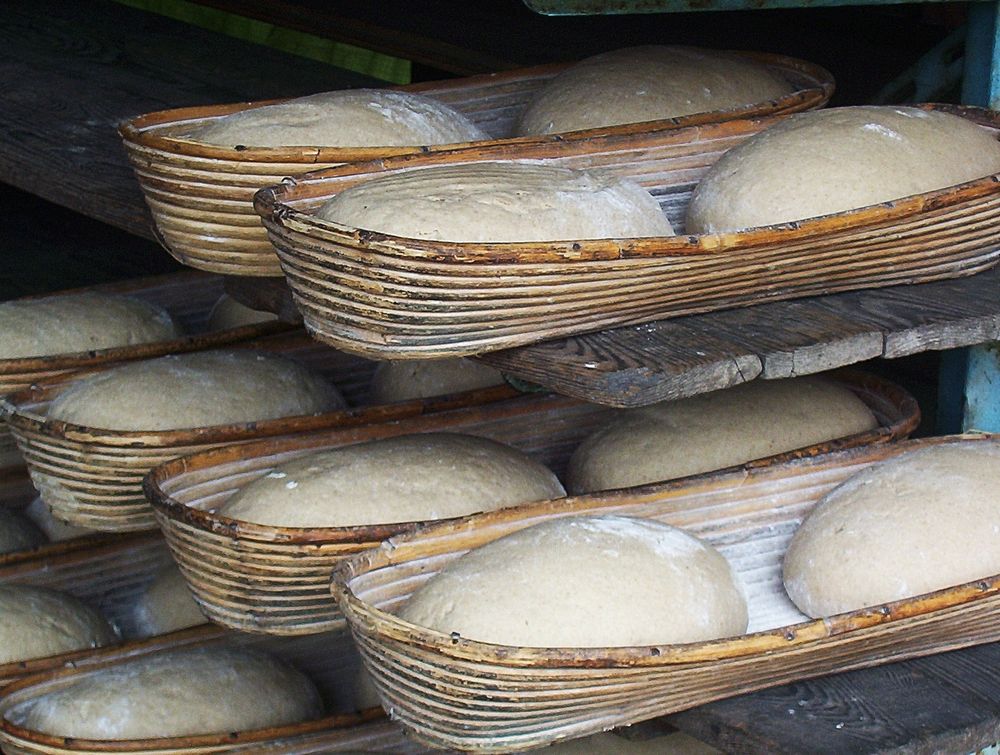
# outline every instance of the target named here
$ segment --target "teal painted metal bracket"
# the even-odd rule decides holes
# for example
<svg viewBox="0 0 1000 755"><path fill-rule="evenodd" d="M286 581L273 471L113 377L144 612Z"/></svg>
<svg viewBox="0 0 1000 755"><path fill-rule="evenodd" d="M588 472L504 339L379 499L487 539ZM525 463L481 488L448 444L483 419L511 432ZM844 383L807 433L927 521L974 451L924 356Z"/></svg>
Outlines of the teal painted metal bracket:
<svg viewBox="0 0 1000 755"><path fill-rule="evenodd" d="M989 432L1000 432L1000 342L972 347L968 351L968 366L965 387L965 398L962 425L962 430L979 430Z"/></svg>

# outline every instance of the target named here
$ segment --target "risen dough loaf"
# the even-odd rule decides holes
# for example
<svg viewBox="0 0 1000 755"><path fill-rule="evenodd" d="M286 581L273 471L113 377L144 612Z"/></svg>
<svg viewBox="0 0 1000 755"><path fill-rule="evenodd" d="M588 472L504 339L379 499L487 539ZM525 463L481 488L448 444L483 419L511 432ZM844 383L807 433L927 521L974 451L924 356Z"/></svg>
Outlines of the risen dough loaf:
<svg viewBox="0 0 1000 755"><path fill-rule="evenodd" d="M553 519L505 536L461 556L415 591L400 613L401 618L418 625L480 641L528 647L604 647L693 642L740 634L746 630L748 613L742 589L726 559L711 546L681 530L650 520L607 515Z"/></svg>
<svg viewBox="0 0 1000 755"><path fill-rule="evenodd" d="M175 339L181 334L166 310L141 300L104 294L84 293L0 303L0 359L7 359L73 353Z"/></svg>
<svg viewBox="0 0 1000 755"><path fill-rule="evenodd" d="M607 52L584 60L560 74L538 91L521 117L516 130L519 135L546 134L668 118L753 105L781 97L793 91L794 87L761 64L726 52L667 46L642 46Z"/></svg>
<svg viewBox="0 0 1000 755"><path fill-rule="evenodd" d="M503 384L504 380L500 372L486 365L464 358L391 361L379 362L372 379L371 398L373 403L386 403L431 397Z"/></svg>
<svg viewBox="0 0 1000 755"><path fill-rule="evenodd" d="M149 637L203 624L207 621L194 599L178 567L172 564L160 571L139 597L132 611L132 617L138 637Z"/></svg>
<svg viewBox="0 0 1000 755"><path fill-rule="evenodd" d="M490 138L486 133L455 109L427 96L387 90L359 89L320 93L278 104L249 109L218 118L188 133L187 137L202 142L230 146L274 147L291 146L362 147L450 144Z"/></svg>
<svg viewBox="0 0 1000 755"><path fill-rule="evenodd" d="M908 453L863 470L827 494L807 517L793 537L784 559L784 580L787 593L801 610L811 617L823 617L909 597L1000 573L1000 441L972 441L933 447Z"/></svg>
<svg viewBox="0 0 1000 755"><path fill-rule="evenodd" d="M209 315L209 329L214 331L239 327L264 322L276 320L277 316L270 312L256 310L246 306L224 293L216 302Z"/></svg>
<svg viewBox="0 0 1000 755"><path fill-rule="evenodd" d="M47 542L45 534L26 516L20 512L0 506L0 554L8 553L30 549Z"/></svg>
<svg viewBox="0 0 1000 755"><path fill-rule="evenodd" d="M106 620L98 613L71 595L46 588L17 584L0 585L0 664L9 663L109 645L117 641L116 635Z"/></svg>
<svg viewBox="0 0 1000 755"><path fill-rule="evenodd" d="M614 238L673 235L670 225L653 196L634 182L593 171L579 171L555 166L516 162L484 162L406 171L389 175L351 187L332 198L316 212L318 217L351 226L404 237L462 242L506 242Z"/></svg>
<svg viewBox="0 0 1000 755"><path fill-rule="evenodd" d="M378 440L324 451L289 462L243 488L221 506L218 513L234 519L288 527L333 527L417 521L452 517L565 495L561 484L552 472L517 449L480 437L446 433L423 433Z"/></svg>
<svg viewBox="0 0 1000 755"><path fill-rule="evenodd" d="M690 233L718 232L779 223L844 211L958 184L1000 171L1000 144L989 132L958 116L907 107L858 106L814 111L793 115L728 151L701 180L688 207L686 231Z"/></svg>
<svg viewBox="0 0 1000 755"><path fill-rule="evenodd" d="M574 452L567 471L567 488L574 493L628 487L706 472L875 428L878 422L866 405L845 387L821 378L808 377L774 381L756 380L732 388L622 412L586 439Z"/></svg>
<svg viewBox="0 0 1000 755"><path fill-rule="evenodd" d="M318 693L312 682L285 662L256 651L215 646L162 652L125 662L84 677L66 687L21 704L6 714L11 721L32 730L57 736L103 740L169 737L236 732L293 723L318 717L322 712Z"/></svg>
<svg viewBox="0 0 1000 755"><path fill-rule="evenodd" d="M209 351L170 356L128 364L82 379L58 396L49 407L48 418L90 427L124 431L148 431L189 428L318 413L342 407L344 403L337 390L320 375L308 368L282 357L250 351Z"/></svg>

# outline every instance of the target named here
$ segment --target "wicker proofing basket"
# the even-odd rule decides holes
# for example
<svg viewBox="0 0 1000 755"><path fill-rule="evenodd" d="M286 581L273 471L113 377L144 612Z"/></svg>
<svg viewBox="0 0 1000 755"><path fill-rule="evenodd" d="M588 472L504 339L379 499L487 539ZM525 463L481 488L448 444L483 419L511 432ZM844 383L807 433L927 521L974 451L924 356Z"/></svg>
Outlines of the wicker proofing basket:
<svg viewBox="0 0 1000 755"><path fill-rule="evenodd" d="M373 162L322 171L260 191L255 199L307 328L318 339L356 353L396 359L467 355L618 326L781 299L971 275L994 266L1000 253L1000 176L994 175L948 188L823 217L739 232L671 237L524 243L453 243L397 237L316 219L315 209L345 188L390 173L414 168L502 159L544 160L567 167L592 168L636 179L656 197L676 229L683 230L683 216L695 184L724 151L784 117L776 116L682 129L497 149L488 147ZM1000 114L980 109L929 105L961 115L994 132L1000 125Z"/></svg>
<svg viewBox="0 0 1000 755"><path fill-rule="evenodd" d="M429 744L481 751L508 751L580 736L700 705L717 699L806 678L894 661L1000 639L1000 575L905 600L818 620L809 620L792 605L781 585L781 559L794 530L819 499L836 484L869 465L913 449L955 441L954 437L858 448L767 467L707 476L635 492L588 496L466 518L393 538L379 547L342 563L335 572L333 589L386 706L391 706L393 717ZM641 647L562 649L512 647L482 643L417 627L392 615L417 588L460 554L508 533L554 517L611 513L651 518L683 528L715 545L729 560L747 588L751 631L743 636L689 644Z"/></svg>
<svg viewBox="0 0 1000 755"><path fill-rule="evenodd" d="M34 386L1 399L0 406L27 463L34 484L57 517L76 525L106 531L134 531L154 528L157 524L142 491L142 477L159 463L204 449L267 437L331 427L346 427L382 422L462 406L489 402L517 395L506 385L438 398L342 410L323 414L199 428L153 432L101 430L47 419L46 414L51 401L73 384L71 379ZM367 399L367 386L374 364L316 343L300 332L239 344L295 358L325 373L346 397L354 405Z"/></svg>
<svg viewBox="0 0 1000 755"><path fill-rule="evenodd" d="M329 598L329 573L340 560L421 523L335 528L296 528L268 526L234 520L213 513L225 500L243 486L296 457L337 446L407 433L435 431L461 432L487 437L516 446L561 475L573 450L593 429L605 423L614 410L563 397L534 395L487 407L468 408L388 425L274 440L207 452L176 460L156 469L146 480L146 491L175 557L203 610L215 622L244 631L290 634L312 633L338 626L343 619ZM812 455L836 448L889 442L906 436L917 424L920 412L912 398L897 386L866 374L843 372L840 379L872 408L881 426L874 430L750 464L767 464L789 456Z"/></svg>
<svg viewBox="0 0 1000 755"><path fill-rule="evenodd" d="M151 113L123 123L119 129L154 220L159 239L165 248L182 263L212 272L248 276L281 276L279 264L251 204L254 191L279 182L283 177L337 164L384 158L391 155L443 150L453 146L378 148L293 147L232 149L195 142L179 136L197 124L234 112L269 103L259 102L169 110ZM810 63L786 57L757 53L740 53L767 66L797 86L796 91L774 101L734 109L646 123L573 132L569 135L509 139L514 123L535 91L567 66L553 65L404 87L406 91L425 93L458 109L499 140L476 144L544 143L588 137L597 133L623 133L781 112L795 112L822 106L833 93L833 79L827 71Z"/></svg>

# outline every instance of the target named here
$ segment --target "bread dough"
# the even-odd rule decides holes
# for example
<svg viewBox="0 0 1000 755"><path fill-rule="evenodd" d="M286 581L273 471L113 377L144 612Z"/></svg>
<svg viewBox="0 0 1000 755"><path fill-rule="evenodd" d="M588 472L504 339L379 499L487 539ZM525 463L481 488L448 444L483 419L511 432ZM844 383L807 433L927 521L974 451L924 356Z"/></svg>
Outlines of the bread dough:
<svg viewBox="0 0 1000 755"><path fill-rule="evenodd" d="M198 606L184 578L176 565L172 564L160 571L139 597L132 611L132 617L138 637L145 638L207 623L207 619Z"/></svg>
<svg viewBox="0 0 1000 755"><path fill-rule="evenodd" d="M804 219L858 208L963 183L1000 171L1000 142L988 131L963 118L948 113L895 106L857 106L814 111L792 115L728 151L703 177L689 203L686 222L687 233L721 232Z"/></svg>
<svg viewBox="0 0 1000 755"><path fill-rule="evenodd" d="M284 662L258 651L216 646L159 652L121 663L82 677L71 685L20 704L7 712L7 719L30 730L58 736L100 740L154 738L237 732L300 722L323 714L318 691L308 678Z"/></svg>
<svg viewBox="0 0 1000 755"><path fill-rule="evenodd" d="M26 516L20 512L0 505L0 555L34 548L47 542L45 534Z"/></svg>
<svg viewBox="0 0 1000 755"><path fill-rule="evenodd" d="M40 496L34 499L25 510L25 514L47 537L51 542L58 542L98 532L95 530L79 527L68 524L55 518L47 505Z"/></svg>
<svg viewBox="0 0 1000 755"><path fill-rule="evenodd" d="M118 638L110 625L99 613L71 595L51 589L21 584L0 584L0 664L43 658L59 654L114 644Z"/></svg>
<svg viewBox="0 0 1000 755"><path fill-rule="evenodd" d="M781 380L755 380L732 388L619 412L608 424L591 434L573 453L567 471L567 488L574 493L623 488L711 471L876 428L879 422L865 404L847 388L816 376Z"/></svg>
<svg viewBox="0 0 1000 755"><path fill-rule="evenodd" d="M747 629L748 614L743 590L726 559L711 546L681 530L655 521L614 515L558 518L515 532L476 549L455 560L413 593L398 615L408 622L483 642L530 647L609 647L694 642L741 634Z"/></svg>
<svg viewBox="0 0 1000 755"><path fill-rule="evenodd" d="M748 106L779 98L794 91L795 87L763 65L730 53L685 47L651 45L620 49L587 58L561 73L537 92L519 120L516 130L517 135L539 135L662 119Z"/></svg>
<svg viewBox="0 0 1000 755"><path fill-rule="evenodd" d="M142 300L106 294L83 293L0 302L0 360L74 353L169 340L181 337L179 329L165 310Z"/></svg>
<svg viewBox="0 0 1000 755"><path fill-rule="evenodd" d="M283 357L246 350L196 352L131 363L81 379L58 396L50 406L47 417L89 427L123 431L150 431L190 428L319 413L343 407L344 402L337 390L315 371Z"/></svg>
<svg viewBox="0 0 1000 755"><path fill-rule="evenodd" d="M832 490L818 503L793 536L784 560L784 585L793 602L807 615L818 618L902 599L1000 573L1000 441L967 441L909 452L865 469Z"/></svg>
<svg viewBox="0 0 1000 755"><path fill-rule="evenodd" d="M522 162L483 162L413 170L391 174L345 189L321 207L316 217L346 225L403 237L462 242L504 242L672 236L672 228L653 196L634 182L595 171L578 171L551 165Z"/></svg>
<svg viewBox="0 0 1000 755"><path fill-rule="evenodd" d="M326 450L289 462L244 487L217 509L219 514L236 519L286 527L334 527L420 521L458 516L565 495L563 487L552 472L517 449L481 437L447 433L422 433L394 437Z"/></svg>
<svg viewBox="0 0 1000 755"><path fill-rule="evenodd" d="M224 293L214 304L209 316L208 328L213 331L230 329L253 324L277 320L277 316L271 312L256 310L246 306Z"/></svg>
<svg viewBox="0 0 1000 755"><path fill-rule="evenodd" d="M465 358L386 361L378 363L372 379L371 388L371 402L378 404L432 397L504 384L504 378L500 372L484 364Z"/></svg>
<svg viewBox="0 0 1000 755"><path fill-rule="evenodd" d="M357 147L436 145L488 139L488 135L457 110L427 96L396 91L369 89L358 89L320 93L277 104L248 109L215 119L188 132L185 137L198 141L227 146L275 147L292 146Z"/></svg>

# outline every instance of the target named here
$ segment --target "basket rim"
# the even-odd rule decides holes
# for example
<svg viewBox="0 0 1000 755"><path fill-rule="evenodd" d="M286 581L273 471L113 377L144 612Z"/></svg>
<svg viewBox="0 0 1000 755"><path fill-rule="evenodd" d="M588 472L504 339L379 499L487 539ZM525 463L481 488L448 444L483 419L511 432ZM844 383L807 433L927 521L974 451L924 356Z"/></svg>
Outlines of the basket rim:
<svg viewBox="0 0 1000 755"><path fill-rule="evenodd" d="M672 257L714 256L762 247L806 242L835 233L874 231L931 210L944 210L969 202L1000 194L1000 172L939 189L825 215L735 231L669 236L609 239L584 239L540 242L453 242L411 238L378 232L322 219L295 207L295 201L333 197L338 193L323 189L329 180L361 175L361 184L393 171L441 165L456 165L510 159L498 150L482 149L453 150L357 163L313 171L255 192L254 208L271 234L294 232L317 236L342 246L397 258L417 259L451 265L573 263L666 259ZM752 119L742 119L680 129L592 138L586 142L565 140L551 146L549 158L631 147L651 146L672 138L686 142L694 129L700 136L725 134L753 124L770 124L791 116L780 114ZM980 107L921 102L914 107L953 114L1000 130L1000 112ZM544 156L520 152L515 161L530 161Z"/></svg>
<svg viewBox="0 0 1000 755"><path fill-rule="evenodd" d="M170 479L184 473L211 468L220 462L233 460L235 449L225 447L196 452L161 464L145 476L142 488L158 517L186 524L199 530L255 542L312 545L319 544L342 545L344 553L363 550L396 535L442 522L456 522L465 517L399 523L337 527L286 527L246 522L192 507L173 498L163 487ZM917 402L905 389L882 377L857 370L844 369L833 372L836 380L848 386L854 385L875 392L891 401L899 409L899 416L888 425L880 425L868 431L737 465L726 469L680 478L688 482L726 472L766 467L796 458L810 458L820 453L861 444L875 444L906 436L920 423L920 411ZM241 460L298 450L323 449L327 437L326 433L312 433L241 445L238 453ZM556 394L545 394L543 398L522 397L527 405L542 400L557 405L574 406L585 402ZM624 489L630 491L658 490L676 485L676 480ZM439 414L426 420L434 423L447 419ZM556 501L574 500L581 496L571 496ZM454 428L442 427L445 432Z"/></svg>
<svg viewBox="0 0 1000 755"><path fill-rule="evenodd" d="M507 509L427 525L419 530L395 536L373 549L341 560L332 570L331 593L354 633L377 636L439 654L447 658L515 668L590 669L653 668L719 661L764 654L770 651L795 647L892 622L915 618L1000 595L1000 575L993 575L911 597L773 629L724 638L691 643L592 648L549 648L510 646L462 638L413 624L359 599L350 587L353 579L391 565L390 558L400 544L444 534L454 527L484 526L492 520L528 519L539 516L595 512L627 497L637 502L650 495L648 486L626 496L616 493L581 496L563 501L579 507L571 511L561 511L551 501L530 504L515 511ZM885 458L913 449L968 440L981 441L1000 441L1000 434L970 433L848 449L818 456L794 459L782 465L785 469L798 467L831 468L861 457ZM780 470L778 466L736 470L710 479L685 478L657 489L711 487Z"/></svg>
<svg viewBox="0 0 1000 755"><path fill-rule="evenodd" d="M292 147L249 147L237 149L159 134L157 130L183 122L220 116L255 107L283 102L289 98L168 109L147 113L121 122L117 130L127 146L154 149L168 154L207 158L228 162L286 162L308 164L327 162L354 162L408 154L447 151L459 145L546 143L585 139L607 133L637 133L653 128L678 128L715 122L720 118L750 117L780 111L802 102L815 107L827 102L835 90L835 81L831 73L819 64L789 56L772 53L742 50L713 50L717 52L743 56L807 79L811 83L773 100L744 106L634 124L586 129L552 135L515 137L438 145L420 145L408 147L326 147L311 145ZM574 63L549 63L540 65L455 79L384 88L420 93L436 90L452 90L490 83L553 76Z"/></svg>

